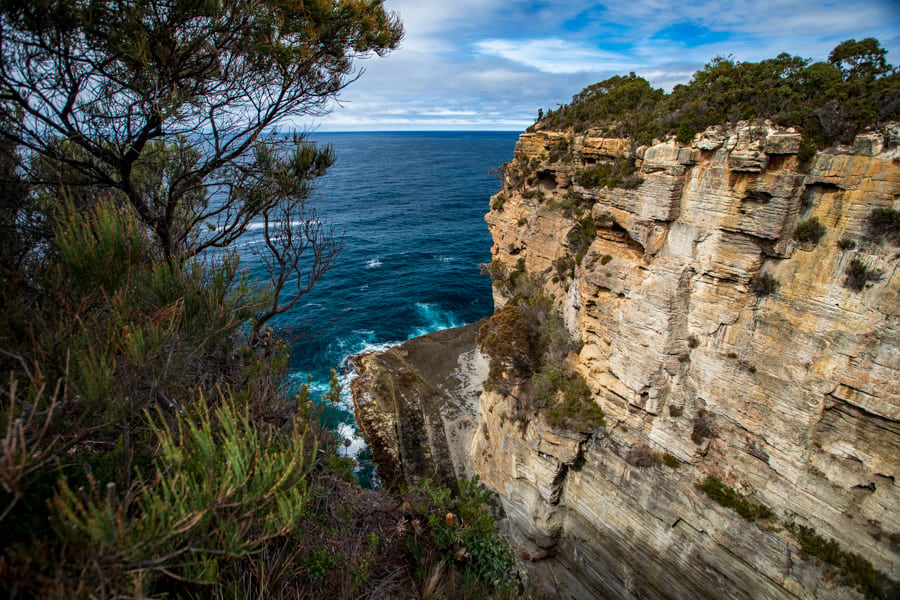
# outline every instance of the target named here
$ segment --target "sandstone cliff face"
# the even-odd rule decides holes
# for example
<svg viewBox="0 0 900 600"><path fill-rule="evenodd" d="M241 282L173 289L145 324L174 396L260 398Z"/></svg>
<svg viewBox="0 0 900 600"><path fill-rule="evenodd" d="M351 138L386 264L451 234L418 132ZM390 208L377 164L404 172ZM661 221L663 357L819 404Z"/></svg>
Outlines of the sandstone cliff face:
<svg viewBox="0 0 900 600"><path fill-rule="evenodd" d="M569 333L583 343L569 361L585 378L606 417L606 426L587 432L556 431L537 415L523 423L512 418L509 399L490 391L480 397L480 420L470 453L473 470L503 498L514 542L554 593L564 597L655 598L852 598L857 592L836 584L815 561L805 559L782 525L788 521L811 527L864 557L894 580L900 579L900 285L898 247L866 240L866 217L877 207L900 209L900 162L896 127L858 137L853 146L818 153L805 167L799 163L800 134L763 124L743 124L735 128L707 130L686 147L670 141L635 151L638 176L627 188L599 189L579 185L579 173L590 166L628 157L631 147L623 140L549 131L523 134L487 220L493 235L494 274L534 276L562 313ZM711 473L773 510L780 520L761 525L745 521L699 492L693 483ZM857 292L845 286L847 267L856 258L882 275ZM826 228L818 243L793 239L796 227L814 217ZM571 231L589 217L597 230L581 249ZM767 295L750 291L763 273L777 281L777 290ZM655 454L677 457L680 469L644 459ZM499 281L494 290L498 308L512 292ZM569 208L575 203L589 208L579 217Z"/></svg>

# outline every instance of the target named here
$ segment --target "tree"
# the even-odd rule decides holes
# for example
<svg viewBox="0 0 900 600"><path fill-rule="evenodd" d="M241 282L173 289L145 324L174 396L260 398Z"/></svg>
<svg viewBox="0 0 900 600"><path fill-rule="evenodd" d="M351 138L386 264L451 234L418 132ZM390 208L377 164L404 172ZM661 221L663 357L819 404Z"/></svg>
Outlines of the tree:
<svg viewBox="0 0 900 600"><path fill-rule="evenodd" d="M853 39L842 42L833 49L829 56L829 63L840 69L844 81L855 78L871 79L882 76L890 72L893 68L886 61L887 52L875 38L866 38L859 41Z"/></svg>
<svg viewBox="0 0 900 600"><path fill-rule="evenodd" d="M325 162L305 140L280 140L268 134L278 125L295 118L323 114L341 90L358 76L352 60L372 54L383 55L398 45L403 33L397 16L385 12L381 0L215 0L200 2L167 0L0 0L0 120L9 126L0 129L0 141L18 149L19 169L28 183L79 188L91 198L110 193L130 204L155 237L168 260L191 258L207 249L227 247L243 234L250 223L289 203L303 202L310 188L300 184L280 195L271 195L272 176L285 166L304 179L322 173Z"/></svg>

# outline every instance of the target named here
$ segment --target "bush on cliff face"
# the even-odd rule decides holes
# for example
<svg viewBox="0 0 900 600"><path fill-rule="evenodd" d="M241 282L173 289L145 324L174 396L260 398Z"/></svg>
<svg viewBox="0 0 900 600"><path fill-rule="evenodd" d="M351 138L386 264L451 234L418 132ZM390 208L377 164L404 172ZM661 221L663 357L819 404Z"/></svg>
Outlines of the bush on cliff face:
<svg viewBox="0 0 900 600"><path fill-rule="evenodd" d="M608 163L599 163L588 166L576 174L575 178L579 185L588 188L611 188L620 187L626 189L634 189L642 183L642 179L636 174L636 166L634 157L624 157Z"/></svg>
<svg viewBox="0 0 900 600"><path fill-rule="evenodd" d="M758 519L767 519L773 517L774 513L766 506L749 499L740 492L727 485L715 475L707 475L705 479L694 486L720 505L733 510L746 520L751 521Z"/></svg>
<svg viewBox="0 0 900 600"><path fill-rule="evenodd" d="M837 569L840 582L859 591L868 600L900 598L900 583L895 582L879 571L868 560L857 554L843 550L835 540L823 537L810 527L789 523L788 528L800 545L802 554L806 556L811 556Z"/></svg>
<svg viewBox="0 0 900 600"><path fill-rule="evenodd" d="M900 245L900 210L896 210L891 208L877 208L870 213L867 218L865 235L866 239L876 243L879 243L886 240L895 245Z"/></svg>
<svg viewBox="0 0 900 600"><path fill-rule="evenodd" d="M545 365L546 371L542 371L533 378L532 383L536 402L545 407L544 415L547 423L553 427L582 432L588 432L605 424L604 414L593 399L593 395L583 377L578 373Z"/></svg>
<svg viewBox="0 0 900 600"><path fill-rule="evenodd" d="M711 126L758 118L768 118L781 125L800 127L807 141L821 148L837 141L849 142L864 128L900 118L900 73L886 61L886 52L874 37L858 41L849 40L836 46L826 62L816 62L783 53L774 58L756 62L740 62L719 56L695 73L690 83L676 86L670 95L652 88L647 81L632 74L626 77L616 76L588 87L574 96L571 103L548 112L539 123L543 128L585 130L591 128L603 130L603 135L632 138L636 145L647 144L663 135L676 134L680 142L688 143L694 134Z"/></svg>
<svg viewBox="0 0 900 600"><path fill-rule="evenodd" d="M510 302L497 311L478 331L477 342L483 352L490 356L489 373L485 383L486 387L508 394L524 378L530 376L534 366L534 341L531 336L526 315L518 305Z"/></svg>
<svg viewBox="0 0 900 600"><path fill-rule="evenodd" d="M538 292L538 283L527 278L528 284L517 287L514 296L480 328L477 339L479 346L491 359L485 386L509 397L513 416L520 424L524 424L540 412L551 426L580 431L590 431L604 423L604 417L583 377L568 366L568 355L580 348L572 339L562 319L549 298Z"/></svg>
<svg viewBox="0 0 900 600"><path fill-rule="evenodd" d="M869 265L862 259L858 256L854 256L848 265L845 272L844 286L847 288L856 292L860 292L865 288L868 283L880 280L882 273Z"/></svg>
<svg viewBox="0 0 900 600"><path fill-rule="evenodd" d="M759 297L769 296L777 291L779 283L775 277L768 273L759 273L751 278L749 285L750 292Z"/></svg>
<svg viewBox="0 0 900 600"><path fill-rule="evenodd" d="M793 237L796 241L806 243L817 244L825 233L827 228L819 222L817 217L812 217L800 223L794 232Z"/></svg>

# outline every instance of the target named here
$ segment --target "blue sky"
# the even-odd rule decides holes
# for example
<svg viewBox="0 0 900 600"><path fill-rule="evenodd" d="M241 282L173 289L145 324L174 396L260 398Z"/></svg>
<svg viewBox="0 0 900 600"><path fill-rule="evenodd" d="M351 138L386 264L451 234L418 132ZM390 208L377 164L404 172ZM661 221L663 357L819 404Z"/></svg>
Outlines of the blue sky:
<svg viewBox="0 0 900 600"><path fill-rule="evenodd" d="M877 37L888 51L889 63L900 65L900 0L707 0L679 2L668 0L609 0L599 3L582 0L541 1L523 0L386 0L385 7L399 14L407 32L401 47L386 58L371 58L358 63L366 72L343 93L340 104L313 125L320 131L496 129L520 131L533 122L539 107L552 108L567 101L582 88L613 75L633 71L668 91L675 84L689 81L691 74L716 56L731 56L740 61L756 61L785 52L822 61L837 43L852 38Z"/></svg>

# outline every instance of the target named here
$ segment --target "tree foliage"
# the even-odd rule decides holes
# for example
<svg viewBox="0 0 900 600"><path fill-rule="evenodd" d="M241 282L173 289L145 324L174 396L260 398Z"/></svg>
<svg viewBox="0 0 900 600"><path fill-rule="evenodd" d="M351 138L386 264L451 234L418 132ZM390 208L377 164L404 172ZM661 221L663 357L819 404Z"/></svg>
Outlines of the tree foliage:
<svg viewBox="0 0 900 600"><path fill-rule="evenodd" d="M353 59L372 53L383 54L397 46L403 31L396 17L385 12L379 0L311 0L302 2L231 0L212 2L141 2L53 0L4 0L0 5L0 117L6 125L1 136L21 151L21 169L29 182L84 188L90 196L112 192L130 204L155 235L165 255L195 255L207 248L228 246L243 233L249 223L277 206L282 196L296 202L304 199L304 188L288 187L271 194L278 161L306 181L310 164L319 167L326 161L311 156L308 144L278 146L267 133L287 119L319 114L354 77ZM57 168L51 173L39 167L48 162Z"/></svg>
<svg viewBox="0 0 900 600"><path fill-rule="evenodd" d="M694 134L708 127L747 119L766 118L782 125L800 127L806 137L820 146L838 141L848 142L865 127L900 118L900 72L886 61L887 53L875 38L849 40L836 46L826 62L816 62L785 53L759 62L740 62L731 57L717 57L695 73L688 85L676 85L670 95L651 87L647 81L633 73L626 77L616 76L591 86L574 96L571 103L547 112L540 124L549 128L601 129L608 135L630 137L640 144L647 144L664 134L676 134L682 143L689 142Z"/></svg>

